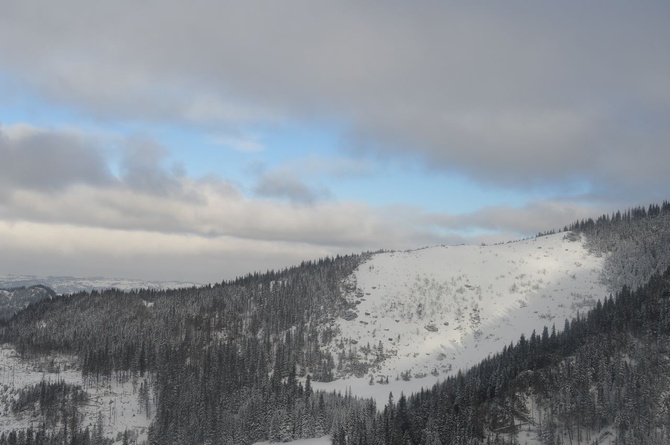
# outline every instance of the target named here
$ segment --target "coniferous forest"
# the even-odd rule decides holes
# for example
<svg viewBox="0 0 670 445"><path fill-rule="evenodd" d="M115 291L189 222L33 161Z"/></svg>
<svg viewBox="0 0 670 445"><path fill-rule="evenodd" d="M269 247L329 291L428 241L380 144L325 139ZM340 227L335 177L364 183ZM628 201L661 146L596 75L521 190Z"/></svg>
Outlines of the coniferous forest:
<svg viewBox="0 0 670 445"><path fill-rule="evenodd" d="M56 296L35 302L0 324L0 343L9 343L25 358L57 353L75 356L85 382L93 384L134 379L141 381L140 400L154 415L147 438L150 444L215 444L246 445L265 440L279 442L330 435L335 445L374 445L524 444L533 430L544 444L596 444L608 438L622 444L670 444L670 202L574 223L564 229L566 238L583 234L591 251L606 256L603 277L612 293L602 296L595 307L576 318L527 334L474 367L452 375L429 390L410 395L391 394L385 407L352 395L314 391L311 382L332 380L336 359L320 347L336 335L328 323L351 309L346 278L372 254L351 255L308 262L286 270L252 274L216 285L168 291L105 291ZM0 444L109 444L99 428L81 427L79 409L87 401L84 389L55 381L27 388L12 403L11 411L39 410L43 420L39 426L0 435Z"/></svg>

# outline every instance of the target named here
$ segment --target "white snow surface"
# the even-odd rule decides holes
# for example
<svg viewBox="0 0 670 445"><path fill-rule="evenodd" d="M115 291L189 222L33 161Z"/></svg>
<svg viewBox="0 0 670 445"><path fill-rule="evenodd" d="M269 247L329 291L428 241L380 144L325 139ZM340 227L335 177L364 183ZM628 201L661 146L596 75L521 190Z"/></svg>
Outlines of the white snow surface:
<svg viewBox="0 0 670 445"><path fill-rule="evenodd" d="M374 364L363 378L341 375L338 380L328 383L313 382L316 389L344 392L349 389L354 396L375 398L378 408L383 408L392 390L396 401L401 393L409 394L431 386L444 377L466 369L525 335L528 340L534 330L539 337L544 326L562 331L566 319L571 320L580 312L584 313L609 294L600 280L604 259L588 252L581 240L571 241L565 232L553 235L496 245L439 246L412 251L377 254L361 265L349 279L348 299L354 303L357 316L354 320L337 319L332 323L341 331L328 347L336 358L342 349L346 353L355 344L359 349L359 360L375 363L374 353L365 358L359 348L368 344L372 347L382 344L385 359ZM406 382L399 376L407 371L412 379ZM378 384L378 380L387 378L390 384Z"/></svg>
<svg viewBox="0 0 670 445"><path fill-rule="evenodd" d="M138 390L142 379L128 381L124 383L118 383L113 379L108 384L92 385L85 385L81 372L76 365L76 361L73 357L53 356L36 360L22 360L11 345L0 345L0 433L14 430L40 426L40 417L34 418L29 414L12 414L9 406L11 399L18 397L18 390L46 381L57 382L61 380L67 383L81 386L89 394L89 400L81 409L85 417L81 424L82 428L90 427L91 431L101 418L105 435L110 438L116 439L118 435L126 430L137 436L138 444L146 440L148 428L152 419L139 407ZM150 409L155 408L152 402Z"/></svg>

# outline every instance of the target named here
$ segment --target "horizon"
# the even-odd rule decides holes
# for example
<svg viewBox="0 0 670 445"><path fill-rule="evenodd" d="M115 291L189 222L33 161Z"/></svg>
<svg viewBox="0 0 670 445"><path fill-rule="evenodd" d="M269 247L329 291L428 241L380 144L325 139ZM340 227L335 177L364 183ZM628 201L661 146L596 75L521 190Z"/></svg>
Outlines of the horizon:
<svg viewBox="0 0 670 445"><path fill-rule="evenodd" d="M405 252L406 253L441 247L482 246L495 246L525 241L529 239L563 233L563 229L556 229L555 233L538 233L527 237L498 241L490 244L482 242L478 244L465 242L457 244L437 244L399 250L387 249L370 250L355 252L343 253L339 253L322 257L309 259L304 259L299 262L284 266L278 269L251 270L222 281L233 281L253 274L277 273L287 269L298 268L302 262L317 262L324 259L334 259L338 256L358 255ZM86 280L122 280L142 282L161 283L168 283L193 284L199 286L204 286L216 284L219 282L210 282L206 283L175 280L155 280L117 276L106 276L102 275L92 276L50 275L18 274L7 273L9 274L0 274L0 280L13 279L26 279L24 281L33 281L30 279L63 279Z"/></svg>
<svg viewBox="0 0 670 445"><path fill-rule="evenodd" d="M280 270L305 260L370 251L419 249L425 246L506 242L565 227L573 222L667 199L670 132L670 55L664 42L670 41L670 3L657 1L525 4L517 1L485 7L455 3L383 4L291 2L287 4L138 3L122 1L100 6L79 0L11 5L0 18L0 241L0 275L95 277L213 283L258 271Z"/></svg>

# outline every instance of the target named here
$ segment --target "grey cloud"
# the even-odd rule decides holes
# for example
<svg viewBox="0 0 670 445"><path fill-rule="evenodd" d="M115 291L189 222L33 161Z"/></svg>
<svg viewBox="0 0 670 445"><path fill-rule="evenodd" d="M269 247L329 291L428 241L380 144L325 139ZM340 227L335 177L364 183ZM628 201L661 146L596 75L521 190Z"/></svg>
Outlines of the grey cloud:
<svg viewBox="0 0 670 445"><path fill-rule="evenodd" d="M362 249L383 239L393 239L397 230L377 218L373 210L358 203L317 203L318 199L326 197L327 190L311 189L295 176L280 171L263 174L258 193L281 198L279 202L272 200L247 199L231 184L216 176L199 179L188 178L178 167L170 169L166 150L150 140L136 137L126 138L118 136L99 140L89 136L22 126L2 127L0 150L0 188L2 192L1 221L24 222L94 228L106 231L121 231L184 235L210 239L225 237L266 242L284 242L341 248L348 246ZM102 149L111 144L123 154L118 176L112 175L107 167L109 153Z"/></svg>
<svg viewBox="0 0 670 445"><path fill-rule="evenodd" d="M311 188L303 181L298 177L289 172L279 171L275 171L262 174L254 190L256 194L262 197L286 199L291 202L303 204L312 204L320 199L329 195L328 191L324 189L318 190Z"/></svg>
<svg viewBox="0 0 670 445"><path fill-rule="evenodd" d="M165 161L169 154L167 150L151 139L140 137L133 137L124 144L121 166L121 173L124 184L134 190L167 196L179 194L181 187L179 178L184 176L183 169L177 164L170 170L164 166Z"/></svg>
<svg viewBox="0 0 670 445"><path fill-rule="evenodd" d="M56 226L46 234L51 238L57 240L64 238L62 244L42 243L31 247L17 242L17 238L26 235L17 224L12 231L0 224L0 241L3 246L3 254L0 258L0 269L6 274L24 274L26 270L42 276L57 275L99 276L164 280L189 280L203 283L214 282L241 276L253 271L263 271L291 266L307 259L315 259L329 255L351 253L348 249L328 249L317 246L291 243L261 243L243 240L218 242L210 240L193 240L192 236L176 237L163 237L145 233L137 235L114 231L101 231L97 238L90 238L84 233L77 232L76 239L83 238L80 242L71 239L69 230ZM140 241L141 252L114 248L109 245L127 246L131 241ZM31 233L39 233L45 227L38 225L30 225ZM159 247L166 245L172 246L166 250Z"/></svg>
<svg viewBox="0 0 670 445"><path fill-rule="evenodd" d="M359 203L316 202L329 195L326 189L312 189L295 176L281 171L262 174L258 189L260 195L281 199L265 200L243 198L234 185L216 176L197 179L187 177L179 168L169 169L165 150L148 139L112 136L113 145L124 154L118 176L113 176L108 170L102 147L109 145L109 140L98 140L85 136L66 138L67 133L24 127L2 128L2 158L0 184L2 203L0 214L2 221L60 224L104 230L175 234L211 239L223 237L269 242L287 242L341 248L348 246L362 249L382 239L392 239L397 230L377 218L373 209ZM39 163L41 155L45 156L49 166ZM34 148L31 144L35 139L40 143ZM63 140L74 143L58 145Z"/></svg>
<svg viewBox="0 0 670 445"><path fill-rule="evenodd" d="M37 128L24 125L0 126L0 185L4 186L5 190L24 189L46 192L61 192L69 186L80 184L101 188L124 188L139 192L176 198L193 199L193 194L185 193L181 181L185 174L180 164L166 165L169 153L165 148L149 138L134 136L127 138L113 136L103 137L66 130ZM104 146L114 144L121 155L120 176L114 176L109 167L111 150Z"/></svg>
<svg viewBox="0 0 670 445"><path fill-rule="evenodd" d="M331 119L349 128L353 151L418 158L431 168L462 171L479 181L510 187L524 187L579 177L593 182L603 190L634 185L641 195L670 184L648 158L667 157L670 98L666 84L670 69L668 2L508 2L483 6L442 2L373 4L301 1L263 4L212 2L108 2L102 5L80 0L57 2L13 2L0 16L0 70L55 99L102 116L189 121L218 127L306 118ZM647 158L638 157L639 146L646 146ZM298 187L291 193L310 197ZM645 121L646 131L640 131L639 120Z"/></svg>
<svg viewBox="0 0 670 445"><path fill-rule="evenodd" d="M97 185L109 184L113 181L102 152L90 147L96 144L87 137L63 131L49 130L40 130L24 126L15 126L9 127L0 125L0 184L7 188L25 188L49 192L56 192L74 184L86 184Z"/></svg>
<svg viewBox="0 0 670 445"><path fill-rule="evenodd" d="M476 211L460 215L434 214L423 215L422 219L425 224L433 225L442 229L456 232L475 229L510 235L507 240L517 237L532 236L539 232L551 230L560 230L576 221L590 217L594 218L604 213L609 214L618 209L626 208L624 204L620 206L587 201L557 201L537 201L519 208L503 206L486 207Z"/></svg>

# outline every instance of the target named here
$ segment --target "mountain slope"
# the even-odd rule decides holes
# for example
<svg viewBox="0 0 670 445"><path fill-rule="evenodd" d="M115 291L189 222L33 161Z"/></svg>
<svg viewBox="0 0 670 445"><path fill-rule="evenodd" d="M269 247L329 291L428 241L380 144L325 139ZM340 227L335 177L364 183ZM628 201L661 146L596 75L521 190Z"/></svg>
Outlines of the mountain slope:
<svg viewBox="0 0 670 445"><path fill-rule="evenodd" d="M296 367L304 377L306 370L315 376L331 374L331 361L318 352L319 335L316 329L322 321L342 311L346 304L340 293L340 285L365 256L356 255L303 263L299 266L281 271L255 274L212 286L162 291L148 290L125 292L114 290L59 296L41 304L31 306L0 326L0 342L10 343L27 366L35 359L53 352L63 356L76 356L73 366L80 371L87 386L92 391L115 382L149 375L155 401L154 420L148 432L149 440L155 443L201 444L205 441L223 444L247 444L266 439L281 440L322 436L328 433L340 410L368 404L351 398L344 403L339 396L315 393L306 383L297 381ZM42 432L55 438L72 433L71 425L58 423ZM12 388L11 394L30 392L30 388Z"/></svg>
<svg viewBox="0 0 670 445"><path fill-rule="evenodd" d="M669 388L653 375L666 375L670 310L667 276L648 293L633 294L625 287L613 302L607 290L643 283L669 260L670 204L659 207L575 223L574 231L492 246L442 246L413 251L355 255L302 263L299 267L248 276L212 286L167 291L149 290L126 292L115 290L59 296L31 306L0 326L0 342L11 343L24 364L50 353L76 356L71 364L80 370L89 394L123 379L147 378L152 382L153 420L145 435L150 443L246 445L267 440L284 442L329 435L335 444L480 444L499 440L548 444L599 440L605 443L624 438L670 438L666 424ZM80 441L71 426L60 420L41 430L57 443ZM35 388L12 388L11 397L35 394ZM635 423L630 416L636 412L649 412L653 419ZM373 396L378 404L357 399L351 396ZM439 379L443 381L431 391L425 390ZM391 390L397 402L386 404ZM617 374L603 372L616 366ZM518 424L525 423L524 438ZM584 318L589 308L595 315ZM627 325L642 327L627 331Z"/></svg>
<svg viewBox="0 0 670 445"><path fill-rule="evenodd" d="M438 379L466 369L518 339L523 334L530 336L534 329L540 334L544 326L563 328L564 322L595 306L597 300L609 295L601 279L604 257L588 252L582 237L567 232L509 243L487 246L441 246L406 252L379 253L359 266L347 281L350 291L346 294L352 309L333 323L336 335L327 347L337 358L340 381L316 386L326 389L351 387L355 395L375 397L379 406L383 406L390 391L408 393L431 385ZM388 378L389 385L372 386L385 383Z"/></svg>
<svg viewBox="0 0 670 445"><path fill-rule="evenodd" d="M56 294L51 288L41 285L33 285L28 287L21 287L6 289L0 288L0 320L7 320L16 313L31 304L47 298L53 298Z"/></svg>
<svg viewBox="0 0 670 445"><path fill-rule="evenodd" d="M19 346L22 352L53 350L80 355L81 370L90 375L134 374L140 371L140 351L146 349L146 369L158 371L161 377L153 384L157 399L157 435L164 440L178 430L181 441L204 428L201 414L190 423L176 425L166 405L190 404L181 409L195 413L202 409L190 393L208 382L191 376L211 377L200 368L223 353L232 374L256 372L256 379L263 381L262 371L291 380L291 363L296 363L298 375L311 374L314 389L347 391L359 397L373 396L382 408L392 391L395 395L415 392L466 368L530 332L554 323L560 328L566 320L594 305L605 293L599 280L604 258L588 253L581 237L566 233L492 246L442 246L407 252L391 252L302 266L286 272L250 276L221 286L173 291L107 292L60 297L41 307L20 314L5 331L6 338ZM286 412L278 418L295 418L300 412L274 400L275 408L262 423L270 429L253 432L252 438L304 437L303 433L275 433L276 412ZM329 433L342 416L337 409L328 407L322 411L335 413L321 431ZM269 398L250 387L239 388L259 401ZM235 431L250 431L245 420L228 427ZM181 383L180 393L168 390L176 377ZM237 389L233 386L224 400L235 400ZM230 416L237 411L223 412L215 416ZM230 350L239 351L236 358L230 357ZM172 370L179 363L191 365ZM253 414L242 404L239 409ZM250 414L238 414L241 420ZM239 437L236 432L225 437Z"/></svg>
<svg viewBox="0 0 670 445"><path fill-rule="evenodd" d="M670 437L670 268L662 276L656 275L634 293L625 288L614 297L600 303L586 315L572 321L561 333L523 339L461 374L454 376L426 391L389 402L373 421L365 420L355 412L331 432L334 445L394 444L513 444L546 445L584 444L614 445L619 444L666 445Z"/></svg>

